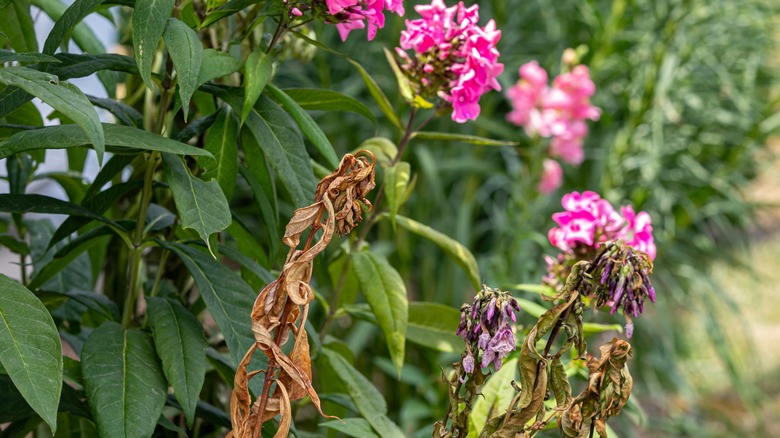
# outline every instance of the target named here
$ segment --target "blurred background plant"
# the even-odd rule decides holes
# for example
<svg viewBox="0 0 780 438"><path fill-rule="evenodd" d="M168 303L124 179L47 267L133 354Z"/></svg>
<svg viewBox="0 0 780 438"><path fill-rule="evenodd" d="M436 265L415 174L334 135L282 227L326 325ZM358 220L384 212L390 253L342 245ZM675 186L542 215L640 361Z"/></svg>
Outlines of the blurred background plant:
<svg viewBox="0 0 780 438"><path fill-rule="evenodd" d="M478 135L501 141L518 141L520 146L469 144L421 135L415 138L404 155L412 168L414 192L399 212L458 240L477 256L484 282L511 291L532 304L544 271L543 255L555 253L545 235L563 192L595 190L615 205L629 204L652 215L658 252L653 276L659 300L635 328L632 372L636 380L628 415L611 424L621 436L699 436L741 434L768 436L779 433L773 419L780 411L775 401L780 388L763 384L780 368L780 361L765 352L748 320L756 304L730 291L734 288L762 291L760 306L773 301L772 290L757 288L753 282L776 273L756 262L776 258L777 238L751 254L756 241L756 214L765 204L750 194L760 173L774 161L769 138L780 124L777 108L776 40L777 6L767 0L591 0L516 1L477 0L483 22L492 17L503 34L498 46L505 72L498 78L504 90L483 95L479 120L458 126L445 116L432 121L425 130ZM388 415L408 434L430 435L431 424L445 414L447 396L439 365L457 361L457 352L439 352L409 343L399 377L365 304L337 314L319 362L331 365L316 367L323 394L336 387L333 369L345 355L384 394ZM561 55L573 47L579 62L588 66L597 90L591 101L602 110L599 122L590 122L583 164L576 168L563 163L564 184L555 192L544 196L536 192L538 165L544 146L504 119L511 107L504 93L513 85L521 64L535 59L553 77L563 70ZM335 90L376 107L359 71L343 55L365 65L403 121L409 114L382 46L397 47L404 20L388 13L385 28L367 45L364 31L355 31L343 44L335 28L313 21L279 39L274 84L280 88L318 88ZM439 303L456 310L475 293L470 277L455 264L442 260L441 248L404 228L379 220L371 236L373 251L386 255L405 281L410 300ZM263 266L273 267L279 244L264 233L255 233L259 208L252 201L257 179L244 167L233 195L234 220L223 252L235 247L253 257L264 257L244 244L252 238L271 251ZM379 136L400 140L400 134L379 111L373 111L380 123L373 125L358 113L322 111L313 117L339 154L354 150L367 138ZM263 46L274 40L274 23L254 13L267 2L232 0L223 11L248 7L243 38L218 40L217 34L235 32L233 18L219 21L209 36L213 46L244 59L250 45ZM328 294L339 288L340 250L326 253L327 263L315 264L316 291ZM154 107L155 101L143 99L143 85L137 76L128 76L122 85L137 107ZM237 261L255 289L268 281L267 272L243 259ZM323 397L325 412L337 415L361 409L338 397ZM172 260L165 273L181 287L193 287L181 262ZM132 53L128 8L120 8L119 43ZM311 319L317 329L332 317L321 295L312 305ZM207 402L224 406L224 385L207 379ZM104 279L108 290L125 288L125 273L108 271ZM486 401L474 409L488 414L501 381L485 386ZM210 375L225 373L224 357L210 352ZM54 16L59 2L35 0L31 3ZM301 408L302 430L321 421ZM279 216L289 217L295 202L280 201ZM347 284L339 305L355 298L355 287ZM228 75L222 83L238 85L237 75ZM204 96L195 94L198 106L210 107ZM29 232L48 236L52 231L29 227ZM419 316L430 309L423 306L409 309ZM406 1L407 19L413 14L413 1ZM750 274L724 276L723 270ZM322 163L320 151L309 152ZM164 282L161 295L171 294ZM172 204L163 194L158 202Z"/></svg>

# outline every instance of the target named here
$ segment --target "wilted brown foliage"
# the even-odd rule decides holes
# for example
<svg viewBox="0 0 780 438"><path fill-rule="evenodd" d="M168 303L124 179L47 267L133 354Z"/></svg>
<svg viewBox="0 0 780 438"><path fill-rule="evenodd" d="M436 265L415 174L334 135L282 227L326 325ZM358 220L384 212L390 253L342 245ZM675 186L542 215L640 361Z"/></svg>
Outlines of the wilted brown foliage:
<svg viewBox="0 0 780 438"><path fill-rule="evenodd" d="M338 169L321 180L317 187L314 204L296 210L286 228L283 241L290 249L279 278L266 286L258 295L251 313L253 333L256 341L246 354L237 369L231 401L231 414L233 429L227 436L234 438L254 438L260 436L263 423L281 413L281 420L275 437L287 437L291 419L290 402L308 395L322 416L329 417L322 412L318 395L312 386L312 376L308 337L305 328L309 303L315 298L309 283L312 273L312 263L315 257L324 250L336 231L341 235L349 233L362 219L363 206L372 207L366 196L375 186L374 157L370 152L362 151L355 155L347 154L342 160ZM265 373L262 393L253 403L248 388L248 380L260 373ZM252 356L258 349L269 358L267 370L248 371ZM294 345L288 356L281 350L288 341L292 332ZM297 249L306 230L310 230L303 249ZM320 229L323 233L314 244L315 236Z"/></svg>

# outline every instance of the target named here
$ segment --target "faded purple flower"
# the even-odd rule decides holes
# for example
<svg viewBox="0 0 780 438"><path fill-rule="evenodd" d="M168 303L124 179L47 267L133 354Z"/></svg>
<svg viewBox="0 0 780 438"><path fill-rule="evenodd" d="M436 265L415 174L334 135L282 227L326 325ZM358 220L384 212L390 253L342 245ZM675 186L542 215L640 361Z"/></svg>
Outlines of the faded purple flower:
<svg viewBox="0 0 780 438"><path fill-rule="evenodd" d="M474 372L474 365L475 367L474 357L470 354L469 354L464 357L462 361L463 367L463 369L465 372L470 374Z"/></svg>

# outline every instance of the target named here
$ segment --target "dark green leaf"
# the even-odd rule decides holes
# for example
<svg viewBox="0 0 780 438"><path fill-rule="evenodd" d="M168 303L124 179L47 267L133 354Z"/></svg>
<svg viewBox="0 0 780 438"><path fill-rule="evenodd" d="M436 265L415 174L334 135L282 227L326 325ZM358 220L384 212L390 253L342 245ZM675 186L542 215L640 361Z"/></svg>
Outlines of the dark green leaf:
<svg viewBox="0 0 780 438"><path fill-rule="evenodd" d="M214 158L201 157L197 162L202 171L200 178L207 181L212 179L216 180L228 200L231 198L236 182L238 171L238 151L237 140L239 128L237 120L229 109L226 108L218 113L217 118L207 133L204 149L212 154Z"/></svg>
<svg viewBox="0 0 780 438"><path fill-rule="evenodd" d="M495 140L476 136L452 133L438 132L415 132L412 136L413 139L425 141L463 142L477 145L490 146L515 146L519 144L515 142Z"/></svg>
<svg viewBox="0 0 780 438"><path fill-rule="evenodd" d="M181 227L194 229L208 246L214 256L214 252L209 241L209 235L223 230L231 224L231 217L228 201L216 181L205 182L192 176L180 157L168 154L163 154L163 160L167 182L171 189L181 220Z"/></svg>
<svg viewBox="0 0 780 438"><path fill-rule="evenodd" d="M99 192L99 191L128 165L133 161L135 157L131 155L126 155L118 154L111 157L96 176L91 185L85 194L84 198L88 198Z"/></svg>
<svg viewBox="0 0 780 438"><path fill-rule="evenodd" d="M52 62L56 63L61 61L52 56L36 52L26 52L18 53L10 50L0 49L0 63L13 62L28 62L45 63ZM2 16L2 12L0 12L0 16Z"/></svg>
<svg viewBox="0 0 780 438"><path fill-rule="evenodd" d="M64 293L58 292L50 292L55 294L59 293L83 305L110 320L119 321L120 317L117 305L105 295L89 291L77 290L72 290Z"/></svg>
<svg viewBox="0 0 780 438"><path fill-rule="evenodd" d="M315 178L302 140L299 134L295 129L289 116L277 105L265 97L261 97L256 107L256 111L251 112L246 121L246 125L262 150L263 154L274 170L289 193L295 206L299 208L310 204L314 196L314 192L317 182Z"/></svg>
<svg viewBox="0 0 780 438"><path fill-rule="evenodd" d="M175 252L183 262L191 274L210 312L224 336L229 349L233 367L237 366L246 352L255 341L252 333L250 315L255 298L255 292L234 272L205 253L181 244L160 242L161 246Z"/></svg>
<svg viewBox="0 0 780 438"><path fill-rule="evenodd" d="M473 255L465 246L448 236L435 230L432 228L403 216L397 216L396 220L399 225L411 232L427 239L439 246L443 251L465 271L472 283L475 289L479 289L481 283L481 279L478 266L476 260Z"/></svg>
<svg viewBox="0 0 780 438"><path fill-rule="evenodd" d="M173 136L174 141L187 142L196 136L203 134L214 122L218 114L217 111L207 116L201 117L191 122L183 129Z"/></svg>
<svg viewBox="0 0 780 438"><path fill-rule="evenodd" d="M197 81L198 87L206 82L232 74L240 70L243 66L242 62L228 53L223 52L213 49L204 49L202 56L202 61Z"/></svg>
<svg viewBox="0 0 780 438"><path fill-rule="evenodd" d="M205 378L206 366L206 350L208 345L203 335L203 330L197 318L176 301L155 297L147 297L147 314L153 333L155 345L158 355L162 359L163 369L167 379L173 387L177 399L187 419L188 424L192 427L199 395Z"/></svg>
<svg viewBox="0 0 780 438"><path fill-rule="evenodd" d="M404 127L385 94L381 90L376 82L361 65L352 59L347 60L356 67L367 86L370 93L390 122L400 130L404 130Z"/></svg>
<svg viewBox="0 0 780 438"><path fill-rule="evenodd" d="M391 167L385 169L385 178L384 182L389 208L389 216L394 230L396 226L396 218L398 210L403 203L411 175L411 171L409 163L401 161L396 163Z"/></svg>
<svg viewBox="0 0 780 438"><path fill-rule="evenodd" d="M321 351L327 359L330 366L346 388L348 393L362 416L366 419L379 436L384 438L403 437L403 432L386 416L387 406L383 395L375 388L373 384L349 363L343 356L327 347Z"/></svg>
<svg viewBox="0 0 780 438"><path fill-rule="evenodd" d="M405 340L408 318L408 302L406 288L402 278L384 257L368 251L362 251L351 254L353 266L362 292L376 317L378 325L383 330L391 357L396 368L399 373L403 364L405 349Z"/></svg>
<svg viewBox="0 0 780 438"><path fill-rule="evenodd" d="M273 73L273 59L260 50L256 50L250 54L244 66L244 95L243 108L241 114L241 124L243 125Z"/></svg>
<svg viewBox="0 0 780 438"><path fill-rule="evenodd" d="M307 113L289 96L272 84L267 84L267 88L270 93L294 119L303 133L326 160L331 169L336 169L340 161L333 147L327 137L321 129Z"/></svg>
<svg viewBox="0 0 780 438"><path fill-rule="evenodd" d="M31 242L30 247L34 268L31 281L27 286L32 289L43 289L47 291L65 292L76 289L92 288L93 282L91 262L87 254L81 254L99 241L84 241L65 256L56 260L53 256L53 251L48 251L48 244L54 231L52 223L47 219L25 220L25 225Z"/></svg>
<svg viewBox="0 0 780 438"><path fill-rule="evenodd" d="M56 76L23 67L11 67L0 70L0 82L18 87L40 99L60 111L66 114L80 126L95 149L98 156L98 162L102 164L102 159L105 148L105 140L103 130L98 115L86 97L79 88L67 82L60 82Z"/></svg>
<svg viewBox="0 0 780 438"><path fill-rule="evenodd" d="M0 245L4 246L14 253L26 255L29 254L29 249L25 241L19 240L16 236L8 234L0 234Z"/></svg>
<svg viewBox="0 0 780 438"><path fill-rule="evenodd" d="M208 14L201 24L201 28L206 28L215 22L234 14L252 5L257 3L257 0L231 0L212 11Z"/></svg>
<svg viewBox="0 0 780 438"><path fill-rule="evenodd" d="M88 15L93 12L95 8L103 2L103 0L77 0L70 5L60 16L56 16L64 5L52 5L48 7L38 3L35 4L48 12L47 13L55 22L55 24L49 33L43 47L43 53L53 55L73 29L80 22ZM97 40L92 33L92 38L87 38ZM85 51L89 51L82 47Z"/></svg>
<svg viewBox="0 0 780 438"><path fill-rule="evenodd" d="M89 405L101 436L110 437L148 437L152 435L166 399L167 386L150 338L145 334L136 330L126 330L114 322L106 322L92 332L82 348L82 368Z"/></svg>
<svg viewBox="0 0 780 438"><path fill-rule="evenodd" d="M60 338L52 317L38 298L25 287L0 273L0 362L16 387L30 406L42 417L55 433L57 426L57 410L62 389L63 362Z"/></svg>
<svg viewBox="0 0 780 438"><path fill-rule="evenodd" d="M376 119L368 108L361 102L347 95L332 90L320 89L304 89L284 89L285 93L294 100L305 110L336 111L350 111L365 117L376 124Z"/></svg>
<svg viewBox="0 0 780 438"><path fill-rule="evenodd" d="M220 246L220 253L226 257L231 259L250 271L263 282L262 287L269 283L273 282L276 278L266 269L250 258L244 255L236 249L224 246Z"/></svg>
<svg viewBox="0 0 780 438"><path fill-rule="evenodd" d="M60 61L60 63L49 66L48 72L57 76L62 80L68 79L85 77L97 72L105 70L119 71L133 74L137 73L137 66L135 60L127 56L116 54L81 54L59 53L54 56Z"/></svg>
<svg viewBox="0 0 780 438"><path fill-rule="evenodd" d="M360 418L346 418L342 420L335 420L320 424L320 425L340 432L347 436L359 438L379 438L379 435L376 435L371 427L370 423L364 419Z"/></svg>
<svg viewBox="0 0 780 438"><path fill-rule="evenodd" d="M282 233L279 224L277 198L275 189L268 165L261 149L250 131L244 129L241 133L242 144L246 165L239 168L240 173L250 186L259 209L267 232L271 255L277 254Z"/></svg>
<svg viewBox="0 0 780 438"><path fill-rule="evenodd" d="M63 149L90 145L90 141L78 127L73 125L61 125L19 132L0 143L0 159L22 152L41 149ZM109 150L118 153L133 153L137 150L144 150L164 152L181 155L210 156L209 152L177 141L171 140L144 130L121 125L103 124L103 130L106 136L106 144L114 148Z"/></svg>
<svg viewBox="0 0 780 438"><path fill-rule="evenodd" d="M54 198L41 195L18 195L0 194L0 211L15 213L35 213L58 214L68 215L88 218L100 221L118 228L118 224L81 206Z"/></svg>
<svg viewBox="0 0 780 438"><path fill-rule="evenodd" d="M119 121L128 126L139 128L143 128L143 116L135 109L121 102L112 99L100 98L88 95L87 97L92 104L96 106L110 111Z"/></svg>
<svg viewBox="0 0 780 438"><path fill-rule="evenodd" d="M190 100L197 87L198 77L201 66L203 47L197 34L189 26L174 18L170 18L163 34L165 43L177 74L177 81L185 122L188 117Z"/></svg>
<svg viewBox="0 0 780 438"><path fill-rule="evenodd" d="M152 63L161 37L162 37L175 2L175 0L136 0L132 17L132 28L133 44L139 72L147 87L154 89L151 76Z"/></svg>
<svg viewBox="0 0 780 438"><path fill-rule="evenodd" d="M445 352L458 352L462 350L464 345L463 339L455 334L460 318L460 313L457 309L437 303L411 301L409 305L409 318L406 336L409 341Z"/></svg>

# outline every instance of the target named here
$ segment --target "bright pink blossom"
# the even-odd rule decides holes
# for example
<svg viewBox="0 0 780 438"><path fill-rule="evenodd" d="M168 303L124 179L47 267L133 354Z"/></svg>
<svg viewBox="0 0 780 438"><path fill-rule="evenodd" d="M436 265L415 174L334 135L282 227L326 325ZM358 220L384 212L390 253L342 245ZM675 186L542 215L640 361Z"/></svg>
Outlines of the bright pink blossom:
<svg viewBox="0 0 780 438"><path fill-rule="evenodd" d="M513 109L506 117L510 122L523 127L528 135L552 138L549 151L551 157L561 158L566 163L577 165L584 160L583 140L589 131L585 120L599 120L600 110L589 102L595 91L595 86L590 77L588 69L585 65L577 65L569 72L561 74L554 79L551 87L547 85L547 72L534 60L519 67L520 81L508 90L507 96L511 101Z"/></svg>
<svg viewBox="0 0 780 438"><path fill-rule="evenodd" d="M421 96L435 94L451 104L453 109L452 118L459 123L476 119L480 112L479 99L486 91L502 89L496 78L503 72L503 64L497 62L499 54L495 46L501 37L501 31L497 30L495 23L492 19L483 28L476 25L479 19L478 5L466 7L462 1L455 6L447 7L442 0L432 0L431 5L418 5L414 8L422 18L406 21L407 28L401 33L399 54L404 62L402 69L407 73ZM402 50L414 50L414 59Z"/></svg>
<svg viewBox="0 0 780 438"><path fill-rule="evenodd" d="M343 42L352 30L366 28L367 26L367 32L368 40L372 40L375 36L378 29L384 27L385 21L384 11L387 10L402 16L404 13L403 0L325 0L327 11L332 17Z"/></svg>
<svg viewBox="0 0 780 438"><path fill-rule="evenodd" d="M539 183L537 187L540 193L545 194L551 193L561 186L562 180L562 170L560 165L557 161L549 159L545 159L543 163L542 175Z"/></svg>
<svg viewBox="0 0 780 438"><path fill-rule="evenodd" d="M628 245L637 250L646 252L651 259L655 259L656 249L652 233L651 219L648 213L642 212L636 214L631 206L621 207L621 213L617 212L609 202L603 199L595 192L586 191L581 194L577 192L569 193L562 198L562 205L566 211L553 214L552 218L557 223L558 227L552 228L548 233L548 237L552 245L567 253L571 253L583 247L596 247L601 243L610 240L622 239Z"/></svg>

